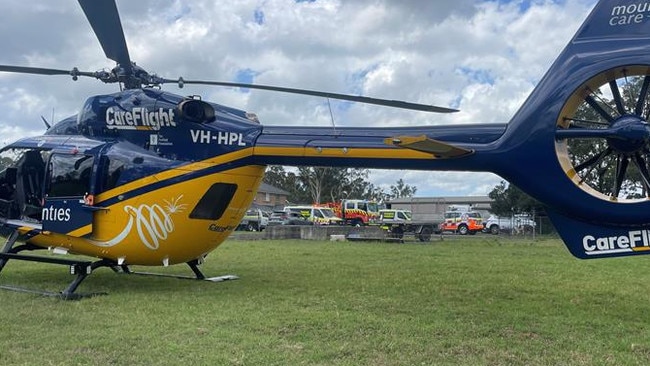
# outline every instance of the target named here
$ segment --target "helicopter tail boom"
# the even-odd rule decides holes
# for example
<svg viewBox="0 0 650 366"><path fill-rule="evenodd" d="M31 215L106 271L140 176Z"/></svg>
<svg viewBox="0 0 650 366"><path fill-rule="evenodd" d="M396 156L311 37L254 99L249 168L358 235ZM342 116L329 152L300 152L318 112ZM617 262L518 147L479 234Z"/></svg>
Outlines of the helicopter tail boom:
<svg viewBox="0 0 650 366"><path fill-rule="evenodd" d="M363 167L371 168L437 170L442 169L463 170L477 168L483 154L505 132L505 124L479 124L460 126L435 126L392 128L365 128L297 127L265 126L255 143L253 155L257 163L265 165L301 165Z"/></svg>

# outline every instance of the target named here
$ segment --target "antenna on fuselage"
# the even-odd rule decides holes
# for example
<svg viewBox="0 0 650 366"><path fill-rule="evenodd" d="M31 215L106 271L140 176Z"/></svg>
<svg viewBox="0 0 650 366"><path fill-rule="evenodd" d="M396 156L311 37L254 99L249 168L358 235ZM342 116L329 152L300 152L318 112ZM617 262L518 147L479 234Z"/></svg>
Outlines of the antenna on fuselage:
<svg viewBox="0 0 650 366"><path fill-rule="evenodd" d="M337 133L334 119L333 114L331 107L330 98L325 98L327 99L328 107L332 124L334 133L336 136L336 132Z"/></svg>
<svg viewBox="0 0 650 366"><path fill-rule="evenodd" d="M51 127L50 123L48 123L48 122L42 115L41 118L44 123L46 127L46 129L50 129Z"/></svg>

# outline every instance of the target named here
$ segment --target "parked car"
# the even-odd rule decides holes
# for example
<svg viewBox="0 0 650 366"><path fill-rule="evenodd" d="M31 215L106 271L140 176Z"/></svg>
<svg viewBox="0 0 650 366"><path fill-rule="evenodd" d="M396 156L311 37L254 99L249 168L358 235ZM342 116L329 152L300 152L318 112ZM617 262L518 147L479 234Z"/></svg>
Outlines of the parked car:
<svg viewBox="0 0 650 366"><path fill-rule="evenodd" d="M259 209L249 209L240 223L238 227L239 230L256 231L262 231L267 227L269 219L266 213Z"/></svg>
<svg viewBox="0 0 650 366"><path fill-rule="evenodd" d="M285 211L275 210L270 214L269 219L268 226L281 225L285 224L286 219L287 220L288 216L286 212Z"/></svg>
<svg viewBox="0 0 650 366"><path fill-rule="evenodd" d="M302 216L298 213L293 212L289 212L285 221L285 225L313 225L314 223L308 219Z"/></svg>
<svg viewBox="0 0 650 366"><path fill-rule="evenodd" d="M269 219L268 226L281 225L313 225L313 223L307 219L302 217L299 213L294 212L280 211L276 210L271 213Z"/></svg>
<svg viewBox="0 0 650 366"><path fill-rule="evenodd" d="M482 222L482 218L480 213L475 211L447 211L444 215L444 220L440 225L440 230L444 232L452 232L464 235L468 234L473 235L483 230L484 226Z"/></svg>
<svg viewBox="0 0 650 366"><path fill-rule="evenodd" d="M515 215L511 217L500 217L493 215L486 220L484 231L496 235L503 231L516 233L525 232L532 232L536 226L536 222L527 215Z"/></svg>

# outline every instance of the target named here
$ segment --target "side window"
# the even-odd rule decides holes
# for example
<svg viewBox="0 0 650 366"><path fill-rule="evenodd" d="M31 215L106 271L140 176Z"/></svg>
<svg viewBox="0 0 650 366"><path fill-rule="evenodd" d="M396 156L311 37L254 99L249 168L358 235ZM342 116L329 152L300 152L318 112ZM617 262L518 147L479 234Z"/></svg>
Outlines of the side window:
<svg viewBox="0 0 650 366"><path fill-rule="evenodd" d="M55 154L51 156L49 164L49 182L46 193L50 196L55 197L75 197L82 196L88 192L90 185L93 164L94 160L93 156L81 155L67 155Z"/></svg>
<svg viewBox="0 0 650 366"><path fill-rule="evenodd" d="M104 173L101 176L101 185L98 191L103 192L116 187L119 179L123 171L126 167L126 162L122 160L114 158L110 158L106 156L102 156L102 169Z"/></svg>
<svg viewBox="0 0 650 366"><path fill-rule="evenodd" d="M193 209L189 216L190 218L195 219L218 220L223 215L238 188L235 184L221 183L216 183L209 188Z"/></svg>

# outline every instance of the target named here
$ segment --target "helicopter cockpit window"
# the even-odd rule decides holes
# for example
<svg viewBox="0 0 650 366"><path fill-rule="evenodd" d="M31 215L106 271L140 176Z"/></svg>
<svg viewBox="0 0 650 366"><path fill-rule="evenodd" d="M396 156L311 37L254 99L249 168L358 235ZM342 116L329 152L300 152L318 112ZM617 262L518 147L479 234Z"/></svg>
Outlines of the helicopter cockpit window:
<svg viewBox="0 0 650 366"><path fill-rule="evenodd" d="M0 151L0 211L2 216L7 217L16 217L18 211L30 216L32 211L36 213L40 212L39 205L40 207L43 193L43 187L46 162L51 151L25 148L11 148ZM33 207L33 210L27 210L26 207Z"/></svg>
<svg viewBox="0 0 650 366"><path fill-rule="evenodd" d="M17 162L23 157L26 150L24 149L7 149L0 152L0 200L7 201L13 201L15 197L15 186L17 182Z"/></svg>
<svg viewBox="0 0 650 366"><path fill-rule="evenodd" d="M85 155L62 155L58 154L51 157L50 164L50 180L47 195L54 197L76 197L85 195L89 190L94 157Z"/></svg>

